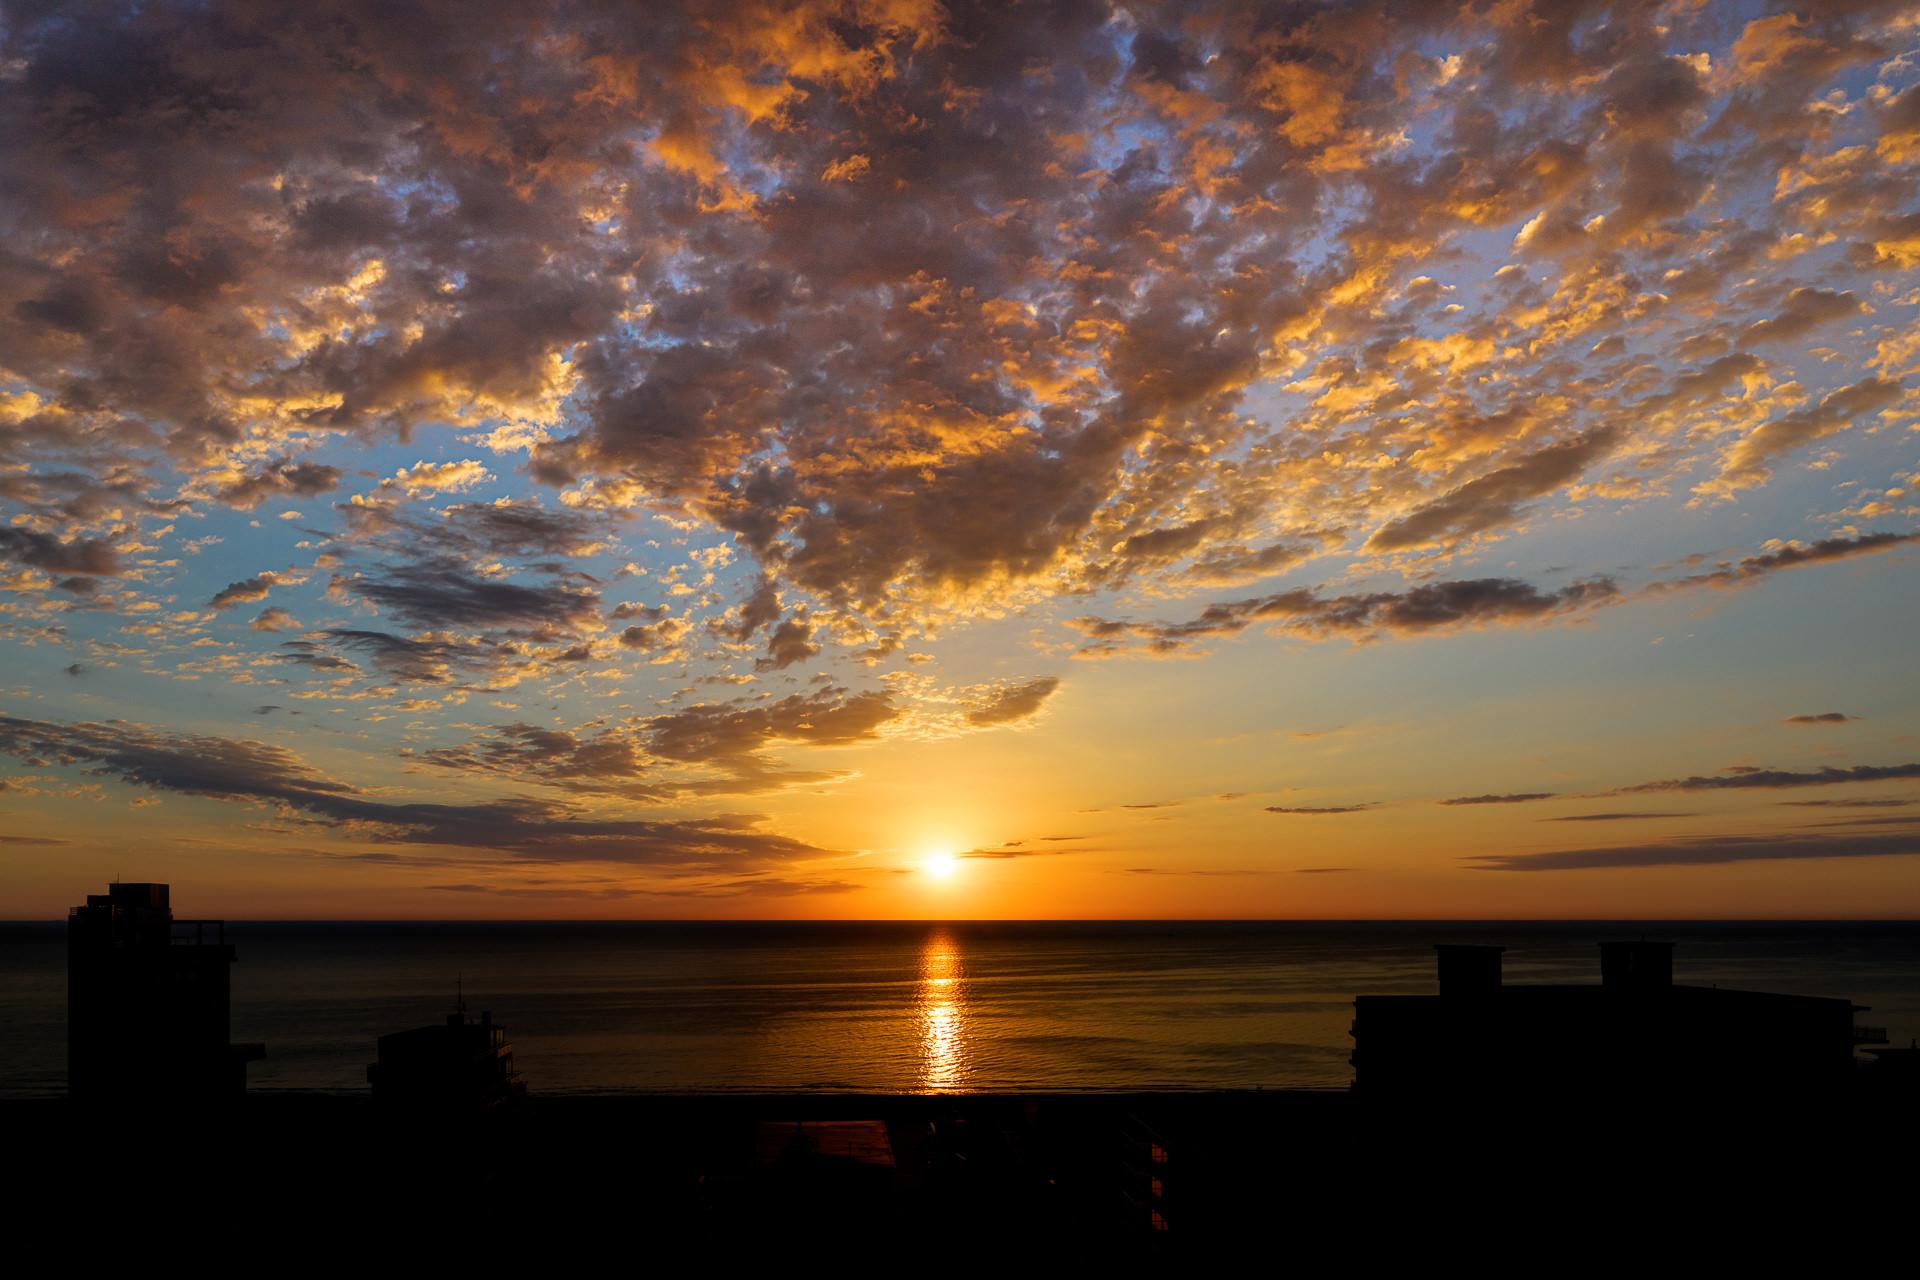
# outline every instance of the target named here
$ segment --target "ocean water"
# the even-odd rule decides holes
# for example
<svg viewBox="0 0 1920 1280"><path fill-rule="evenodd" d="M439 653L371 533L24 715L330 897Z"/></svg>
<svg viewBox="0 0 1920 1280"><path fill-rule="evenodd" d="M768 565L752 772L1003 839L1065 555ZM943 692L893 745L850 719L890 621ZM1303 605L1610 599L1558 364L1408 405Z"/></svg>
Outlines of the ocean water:
<svg viewBox="0 0 1920 1280"><path fill-rule="evenodd" d="M1598 938L1648 936L1676 940L1676 981L1855 999L1897 1044L1920 1035L1920 924L1516 924L1454 923L452 924L229 922L226 937L239 948L233 975L232 1038L267 1043L268 1056L249 1071L255 1089L360 1090L379 1034L441 1020L461 989L473 1011L490 1010L508 1029L529 1088L541 1094L751 1090L784 1091L1086 1090L1345 1087L1353 996L1434 991L1434 942L1502 942L1508 982L1598 982ZM37 1096L64 1091L64 924L0 924L0 1096Z"/></svg>

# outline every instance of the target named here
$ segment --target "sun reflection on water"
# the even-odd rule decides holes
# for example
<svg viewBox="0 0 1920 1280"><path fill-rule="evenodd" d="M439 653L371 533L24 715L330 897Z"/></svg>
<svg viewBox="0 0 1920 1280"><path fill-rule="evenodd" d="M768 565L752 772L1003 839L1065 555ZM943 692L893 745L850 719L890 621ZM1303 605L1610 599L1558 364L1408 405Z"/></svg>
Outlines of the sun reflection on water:
<svg viewBox="0 0 1920 1280"><path fill-rule="evenodd" d="M929 935L921 956L921 975L916 997L921 1046L921 1088L936 1091L962 1087L969 1073L965 1002L966 998L962 956L957 943L948 930L940 929Z"/></svg>

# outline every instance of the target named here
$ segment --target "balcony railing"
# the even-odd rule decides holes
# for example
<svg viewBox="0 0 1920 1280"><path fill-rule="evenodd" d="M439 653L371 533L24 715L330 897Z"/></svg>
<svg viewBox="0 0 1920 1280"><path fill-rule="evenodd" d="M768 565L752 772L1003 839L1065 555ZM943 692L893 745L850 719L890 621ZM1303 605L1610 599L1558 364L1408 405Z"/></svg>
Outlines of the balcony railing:
<svg viewBox="0 0 1920 1280"><path fill-rule="evenodd" d="M196 946L207 945L206 932L212 931L214 945L224 945L224 920L200 919L176 919L171 920L169 940L174 945L187 945ZM190 926L193 934L189 937L183 930Z"/></svg>

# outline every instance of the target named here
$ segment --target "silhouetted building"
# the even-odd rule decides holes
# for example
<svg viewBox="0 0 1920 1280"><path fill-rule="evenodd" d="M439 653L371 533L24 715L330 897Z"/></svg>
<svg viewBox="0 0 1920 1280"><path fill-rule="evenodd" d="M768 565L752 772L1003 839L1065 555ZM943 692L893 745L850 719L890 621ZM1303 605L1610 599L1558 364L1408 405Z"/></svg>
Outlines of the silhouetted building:
<svg viewBox="0 0 1920 1280"><path fill-rule="evenodd" d="M890 1178L895 1168L893 1148L885 1122L877 1119L831 1119L810 1121L762 1121L757 1128L754 1165L761 1170L815 1171L859 1167L886 1171Z"/></svg>
<svg viewBox="0 0 1920 1280"><path fill-rule="evenodd" d="M1153 1125L1136 1113L1129 1112L1123 1119L1121 1130L1120 1180L1125 1218L1128 1228L1159 1233L1168 1231L1166 1184L1169 1156L1166 1141Z"/></svg>
<svg viewBox="0 0 1920 1280"><path fill-rule="evenodd" d="M174 919L167 883L112 884L105 895L93 895L69 913L69 1091L76 1098L177 1104L237 1097L245 1091L245 1064L264 1055L264 1046L229 1043L230 965L237 959L235 948L224 941L224 921Z"/></svg>
<svg viewBox="0 0 1920 1280"><path fill-rule="evenodd" d="M1844 1087L1854 1075L1855 1007L1851 1001L1674 984L1672 944L1663 941L1602 942L1600 985L1505 985L1500 946L1437 946L1440 994L1433 996L1359 996L1354 1003L1354 1089L1370 1095L1469 1094L1497 1095L1582 1089L1595 1096L1695 1089L1809 1090Z"/></svg>
<svg viewBox="0 0 1920 1280"><path fill-rule="evenodd" d="M463 1002L441 1023L378 1037L378 1060L366 1070L376 1102L420 1110L453 1111L484 1110L525 1097L524 1079L514 1070L512 1050L504 1028L494 1024L491 1012L483 1012L478 1022L471 1021Z"/></svg>
<svg viewBox="0 0 1920 1280"><path fill-rule="evenodd" d="M1895 1093L1911 1102L1920 1098L1920 1040L1911 1041L1907 1047L1888 1046L1883 1033L1873 1047L1863 1049L1869 1060L1862 1074L1868 1089Z"/></svg>

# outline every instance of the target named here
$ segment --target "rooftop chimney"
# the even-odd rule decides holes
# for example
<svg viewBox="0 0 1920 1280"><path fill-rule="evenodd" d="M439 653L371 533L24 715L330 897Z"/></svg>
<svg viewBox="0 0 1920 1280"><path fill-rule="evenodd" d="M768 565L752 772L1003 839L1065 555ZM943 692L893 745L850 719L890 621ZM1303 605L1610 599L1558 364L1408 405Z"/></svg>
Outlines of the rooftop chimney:
<svg viewBox="0 0 1920 1280"><path fill-rule="evenodd" d="M1620 990L1643 990L1669 988L1673 985L1672 943L1637 940L1603 942L1599 944L1601 955L1602 983L1604 988Z"/></svg>
<svg viewBox="0 0 1920 1280"><path fill-rule="evenodd" d="M1502 957L1505 947L1496 946L1443 944L1436 946L1440 992L1442 998L1486 995L1498 991L1502 981Z"/></svg>

